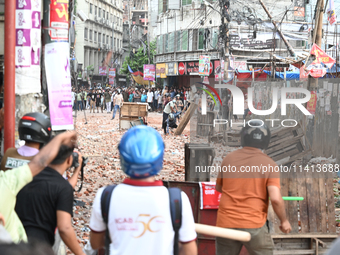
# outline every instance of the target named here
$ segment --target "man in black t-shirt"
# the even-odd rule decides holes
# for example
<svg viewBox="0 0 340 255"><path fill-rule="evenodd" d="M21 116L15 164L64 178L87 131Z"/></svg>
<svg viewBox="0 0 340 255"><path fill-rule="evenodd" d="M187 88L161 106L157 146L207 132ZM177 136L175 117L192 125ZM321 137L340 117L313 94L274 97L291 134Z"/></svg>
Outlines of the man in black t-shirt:
<svg viewBox="0 0 340 255"><path fill-rule="evenodd" d="M94 90L92 89L91 89L89 94L88 92L88 97L90 97L90 114L93 109L93 114L95 111L95 104L96 94Z"/></svg>
<svg viewBox="0 0 340 255"><path fill-rule="evenodd" d="M101 107L101 97L102 95L101 90L97 90L96 97L95 96L96 100L96 103L97 113L99 113L99 107ZM103 113L103 109L101 109L102 111Z"/></svg>
<svg viewBox="0 0 340 255"><path fill-rule="evenodd" d="M71 219L73 215L73 188L62 176L67 169L71 167L73 160L72 152L73 148L62 145L59 150L57 157L41 173L34 177L32 182L27 185L21 190L17 196L17 201L15 210L21 221L25 229L29 242L34 239L48 244L52 247L55 241L55 230L58 226L60 237L73 253L83 255L82 250L77 240L75 232L72 226ZM79 156L79 164L82 164L81 154Z"/></svg>

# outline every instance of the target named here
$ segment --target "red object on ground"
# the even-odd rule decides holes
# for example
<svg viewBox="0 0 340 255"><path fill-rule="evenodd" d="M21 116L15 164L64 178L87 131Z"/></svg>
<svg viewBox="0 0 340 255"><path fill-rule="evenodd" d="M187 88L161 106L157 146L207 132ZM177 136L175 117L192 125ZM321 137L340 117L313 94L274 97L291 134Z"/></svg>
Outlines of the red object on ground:
<svg viewBox="0 0 340 255"><path fill-rule="evenodd" d="M4 51L5 49L4 63L5 67L4 88L4 151L11 147L15 147L15 50L16 40L15 25L16 1L5 1L5 44Z"/></svg>

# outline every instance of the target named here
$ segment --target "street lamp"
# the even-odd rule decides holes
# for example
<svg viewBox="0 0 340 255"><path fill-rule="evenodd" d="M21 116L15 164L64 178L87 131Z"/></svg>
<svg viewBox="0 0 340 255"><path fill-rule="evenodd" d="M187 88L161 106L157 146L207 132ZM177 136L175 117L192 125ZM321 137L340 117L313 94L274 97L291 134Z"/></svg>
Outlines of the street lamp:
<svg viewBox="0 0 340 255"><path fill-rule="evenodd" d="M205 6L212 8L213 10L217 12L222 16L221 12L215 9L213 5L205 0L203 2Z"/></svg>

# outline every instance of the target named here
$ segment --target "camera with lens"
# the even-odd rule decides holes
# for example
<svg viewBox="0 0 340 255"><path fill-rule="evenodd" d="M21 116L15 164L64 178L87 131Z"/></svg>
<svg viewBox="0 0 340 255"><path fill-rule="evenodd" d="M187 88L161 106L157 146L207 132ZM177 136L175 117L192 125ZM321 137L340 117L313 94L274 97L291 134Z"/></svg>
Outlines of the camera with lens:
<svg viewBox="0 0 340 255"><path fill-rule="evenodd" d="M80 169L81 173L81 185L78 190L77 192L79 192L82 188L83 184L84 172L84 168L86 165L88 161L88 158L86 158L82 156L83 162L82 160L81 171ZM72 155L73 158L71 167L72 167L76 168L80 166L79 161L79 154L77 152L73 152Z"/></svg>

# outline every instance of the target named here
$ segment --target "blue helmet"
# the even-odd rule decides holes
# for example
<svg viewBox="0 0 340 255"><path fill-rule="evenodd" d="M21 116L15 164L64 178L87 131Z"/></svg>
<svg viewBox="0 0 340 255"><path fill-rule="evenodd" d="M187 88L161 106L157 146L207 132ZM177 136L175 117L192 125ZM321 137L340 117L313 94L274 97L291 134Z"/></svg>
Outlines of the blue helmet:
<svg viewBox="0 0 340 255"><path fill-rule="evenodd" d="M124 134L118 147L120 153L120 157L122 169L127 175L133 178L138 179L150 177L158 174L162 168L163 164L164 147L164 143L162 138L160 134L153 128L143 125L139 125L130 129Z"/></svg>

